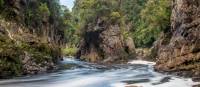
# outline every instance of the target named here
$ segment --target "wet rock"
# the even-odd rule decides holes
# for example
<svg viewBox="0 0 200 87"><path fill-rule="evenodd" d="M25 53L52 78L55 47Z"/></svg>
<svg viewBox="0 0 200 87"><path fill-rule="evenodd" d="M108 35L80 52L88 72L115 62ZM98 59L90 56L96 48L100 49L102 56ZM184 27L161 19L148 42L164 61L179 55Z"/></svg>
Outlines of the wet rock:
<svg viewBox="0 0 200 87"><path fill-rule="evenodd" d="M200 77L194 77L191 79L195 82L200 82Z"/></svg>
<svg viewBox="0 0 200 87"><path fill-rule="evenodd" d="M165 77L160 80L160 81L156 83L152 83L152 85L157 85L162 84L170 81L168 80L171 80L171 77Z"/></svg>
<svg viewBox="0 0 200 87"><path fill-rule="evenodd" d="M150 82L150 80L148 79L134 79L136 80L132 80L122 81L123 82L129 84L141 83Z"/></svg>
<svg viewBox="0 0 200 87"><path fill-rule="evenodd" d="M169 80L172 78L168 77L165 77L159 81L162 83L169 82Z"/></svg>
<svg viewBox="0 0 200 87"><path fill-rule="evenodd" d="M200 87L200 84L192 86L193 87Z"/></svg>

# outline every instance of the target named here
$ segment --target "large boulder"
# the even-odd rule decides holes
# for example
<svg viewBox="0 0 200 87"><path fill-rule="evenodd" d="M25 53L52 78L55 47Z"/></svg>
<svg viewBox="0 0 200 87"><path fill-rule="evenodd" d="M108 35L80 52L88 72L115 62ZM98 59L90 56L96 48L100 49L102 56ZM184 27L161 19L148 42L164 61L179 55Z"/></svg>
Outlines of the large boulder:
<svg viewBox="0 0 200 87"><path fill-rule="evenodd" d="M158 59L155 69L161 71L170 71L177 72L181 75L188 76L200 76L200 0L173 0L172 9L171 28L172 29L165 33L165 34L163 38L161 38L155 46L157 50L156 54ZM172 36L167 36L167 35L171 35Z"/></svg>
<svg viewBox="0 0 200 87"><path fill-rule="evenodd" d="M77 54L77 57L84 60L91 62L102 63L118 63L125 62L130 58L134 58L135 48L134 44L132 39L128 37L127 39L124 38L121 31L120 26L119 24L112 24L106 23L103 21L100 20L100 18L95 26L93 26L90 24L87 25L85 33L83 36L82 40L80 44L80 48Z"/></svg>

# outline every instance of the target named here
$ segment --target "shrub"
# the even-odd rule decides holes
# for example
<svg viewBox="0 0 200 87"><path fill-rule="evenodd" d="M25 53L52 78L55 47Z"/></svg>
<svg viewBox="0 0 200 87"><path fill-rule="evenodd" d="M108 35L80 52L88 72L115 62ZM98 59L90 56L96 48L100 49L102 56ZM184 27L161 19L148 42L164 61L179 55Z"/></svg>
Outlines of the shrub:
<svg viewBox="0 0 200 87"><path fill-rule="evenodd" d="M77 52L77 48L75 47L68 47L63 49L62 48L62 53L66 56L75 56L76 52Z"/></svg>
<svg viewBox="0 0 200 87"><path fill-rule="evenodd" d="M49 15L50 17L50 12L48 7L46 3L41 3L39 7L39 13L40 15L43 19L43 21L46 21L48 17Z"/></svg>
<svg viewBox="0 0 200 87"><path fill-rule="evenodd" d="M112 24L113 23L119 23L120 21L121 16L119 12L111 12L110 16Z"/></svg>

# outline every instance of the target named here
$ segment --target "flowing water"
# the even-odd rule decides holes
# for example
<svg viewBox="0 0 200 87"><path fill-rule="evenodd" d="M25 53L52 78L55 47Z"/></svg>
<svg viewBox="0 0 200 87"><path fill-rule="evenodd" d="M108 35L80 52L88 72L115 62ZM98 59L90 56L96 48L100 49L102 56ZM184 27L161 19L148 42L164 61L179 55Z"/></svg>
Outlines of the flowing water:
<svg viewBox="0 0 200 87"><path fill-rule="evenodd" d="M63 65L68 64L72 65L70 69L61 70L57 72L47 74L32 76L20 77L12 79L4 80L0 80L0 87L124 87L132 85L136 86L147 87L193 87L191 86L197 83L192 82L192 80L188 78L175 77L175 76L161 74L154 71L153 72L153 67L154 63L153 62L141 61L140 60L132 61L130 63L122 65L117 65L107 66L99 65L83 62L77 60L71 59L65 59L62 63Z"/></svg>

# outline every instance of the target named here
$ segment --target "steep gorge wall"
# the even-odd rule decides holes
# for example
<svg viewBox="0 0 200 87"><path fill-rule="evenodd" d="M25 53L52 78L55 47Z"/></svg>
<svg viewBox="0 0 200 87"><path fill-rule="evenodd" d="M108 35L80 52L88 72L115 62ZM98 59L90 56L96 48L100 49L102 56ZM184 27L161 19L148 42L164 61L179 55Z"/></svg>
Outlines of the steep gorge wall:
<svg viewBox="0 0 200 87"><path fill-rule="evenodd" d="M59 1L57 0L43 0L39 1L35 0L4 0L4 3L2 8L0 9L2 10L0 13L5 19L10 21L14 21L20 24L21 25L26 26L28 29L29 33L35 34L40 37L45 39L44 40L44 41L60 45L64 43L64 30L60 25L60 18L59 20L60 12Z"/></svg>
<svg viewBox="0 0 200 87"><path fill-rule="evenodd" d="M0 15L0 78L8 78L14 76L19 76L23 75L32 74L45 73L45 72L57 69L56 64L61 58L62 56L61 51L61 47L63 43L65 43L64 33L64 29L59 27L59 23L58 16L59 15L54 12L58 12L59 8L55 9L53 9L57 1L58 0L44 0L40 1L34 0L4 0L5 3L4 3L2 7L0 7L1 10ZM45 3L48 7L51 14L52 15L39 15L38 11L39 7L41 4L41 2ZM52 9L49 8L51 7Z"/></svg>
<svg viewBox="0 0 200 87"><path fill-rule="evenodd" d="M200 1L198 0L173 0L172 7L171 26L171 30L167 31L160 40L158 40L154 47L155 48L157 49L156 55L157 55L158 60L156 64L155 69L159 71L177 72L181 75L188 76L200 76Z"/></svg>

